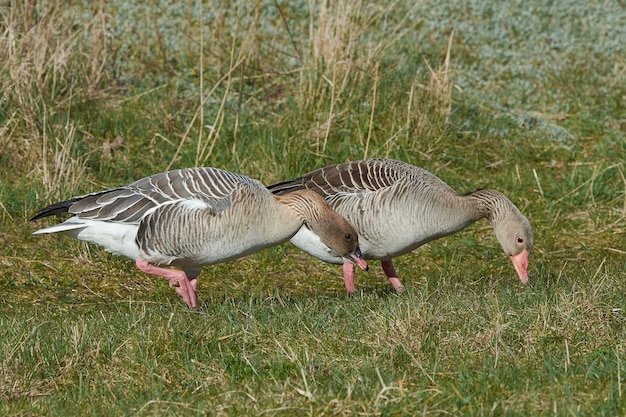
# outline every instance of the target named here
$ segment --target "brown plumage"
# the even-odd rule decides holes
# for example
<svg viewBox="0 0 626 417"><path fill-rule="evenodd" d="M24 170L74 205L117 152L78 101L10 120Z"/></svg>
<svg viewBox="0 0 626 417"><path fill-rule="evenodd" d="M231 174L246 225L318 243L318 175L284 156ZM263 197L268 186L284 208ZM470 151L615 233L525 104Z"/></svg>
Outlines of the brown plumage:
<svg viewBox="0 0 626 417"><path fill-rule="evenodd" d="M308 173L299 178L272 185L268 187L274 194L279 194L308 189L323 195L332 208L347 219L355 228L359 234L361 248L366 259L381 260L383 268L392 285L399 291L403 288L392 263L392 258L405 254L432 240L455 233L483 217L490 222L503 249L512 262L522 282L528 282L528 257L533 244L533 233L529 221L506 196L496 190L480 190L464 195L459 194L440 179L426 170L400 161L387 159L371 159L344 163L319 169ZM340 263L337 258L329 256L312 234L302 230L290 240L299 248L327 262ZM355 290L353 268L344 268L344 277L348 293Z"/></svg>
<svg viewBox="0 0 626 417"><path fill-rule="evenodd" d="M57 214L67 213L74 216L62 223L39 230L35 234L59 232L104 247L107 251L135 260L138 268L147 273L166 278L190 307L197 308L197 277L202 267L241 257L288 240L304 225L314 231L329 249L329 253L348 262L355 262L363 268L368 267L360 255L357 233L347 221L332 210L321 196L311 191L299 190L280 196L274 196L258 181L245 176L214 168L191 168L167 172L144 178L127 186L78 197L48 206L40 210L31 220ZM180 267L183 271L165 268L159 265Z"/></svg>

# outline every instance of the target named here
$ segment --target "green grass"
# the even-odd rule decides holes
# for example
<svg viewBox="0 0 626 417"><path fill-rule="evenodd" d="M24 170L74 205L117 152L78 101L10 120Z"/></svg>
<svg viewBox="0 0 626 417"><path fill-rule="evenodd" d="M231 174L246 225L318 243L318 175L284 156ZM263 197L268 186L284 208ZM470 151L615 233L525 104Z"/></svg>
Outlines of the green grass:
<svg viewBox="0 0 626 417"><path fill-rule="evenodd" d="M112 1L100 4L53 1L0 3L0 415L500 415L613 416L626 414L626 70L626 13L620 2L508 2L507 7L484 1L370 3L357 0L322 2L212 2L205 4L161 0L143 5ZM249 175L268 183L290 178L317 167L364 157L392 157L425 167L462 192L489 187L505 192L531 220L535 233L528 286L520 284L486 221L455 235L429 244L394 262L407 291L396 296L377 263L357 276L358 296L346 297L340 268L319 262L287 244L232 262L206 268L199 279L200 311L189 311L164 281L138 272L130 261L111 256L99 248L59 236L31 236L38 225L26 221L43 205L79 194L116 186L167 169L198 165L216 166Z"/></svg>

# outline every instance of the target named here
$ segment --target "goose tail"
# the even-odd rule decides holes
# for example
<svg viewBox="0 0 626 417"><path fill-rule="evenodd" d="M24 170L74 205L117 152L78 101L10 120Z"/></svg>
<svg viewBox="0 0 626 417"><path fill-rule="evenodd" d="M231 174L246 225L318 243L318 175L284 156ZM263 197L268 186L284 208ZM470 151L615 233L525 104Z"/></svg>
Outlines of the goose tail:
<svg viewBox="0 0 626 417"><path fill-rule="evenodd" d="M83 195L66 201L58 202L40 209L30 220L31 221L50 216L69 213L69 208L76 202L83 198Z"/></svg>

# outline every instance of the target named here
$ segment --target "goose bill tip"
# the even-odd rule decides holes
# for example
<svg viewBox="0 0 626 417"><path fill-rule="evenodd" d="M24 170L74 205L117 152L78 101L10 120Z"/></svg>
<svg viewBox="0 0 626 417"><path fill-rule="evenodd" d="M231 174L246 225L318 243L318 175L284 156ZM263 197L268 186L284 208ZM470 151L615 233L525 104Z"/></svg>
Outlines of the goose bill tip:
<svg viewBox="0 0 626 417"><path fill-rule="evenodd" d="M529 254L529 250L525 250L517 255L511 255L510 259L513 264L521 282L525 284L528 283L528 272Z"/></svg>
<svg viewBox="0 0 626 417"><path fill-rule="evenodd" d="M362 270L368 271L369 270L369 266L364 258L359 254L350 254L352 262L359 266Z"/></svg>

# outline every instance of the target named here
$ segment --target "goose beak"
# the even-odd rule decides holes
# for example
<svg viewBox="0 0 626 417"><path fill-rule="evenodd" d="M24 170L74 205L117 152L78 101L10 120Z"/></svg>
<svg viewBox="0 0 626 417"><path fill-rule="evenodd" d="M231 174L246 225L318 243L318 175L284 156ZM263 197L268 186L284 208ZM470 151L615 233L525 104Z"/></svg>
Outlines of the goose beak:
<svg viewBox="0 0 626 417"><path fill-rule="evenodd" d="M525 250L518 254L519 255L514 255L510 256L510 258L520 279L522 283L528 283L528 265L530 252L527 250Z"/></svg>
<svg viewBox="0 0 626 417"><path fill-rule="evenodd" d="M352 262L357 265L362 269L366 271L368 271L369 267L367 263L363 257L363 255L359 247L357 247L355 251L349 255L351 259L351 263Z"/></svg>

